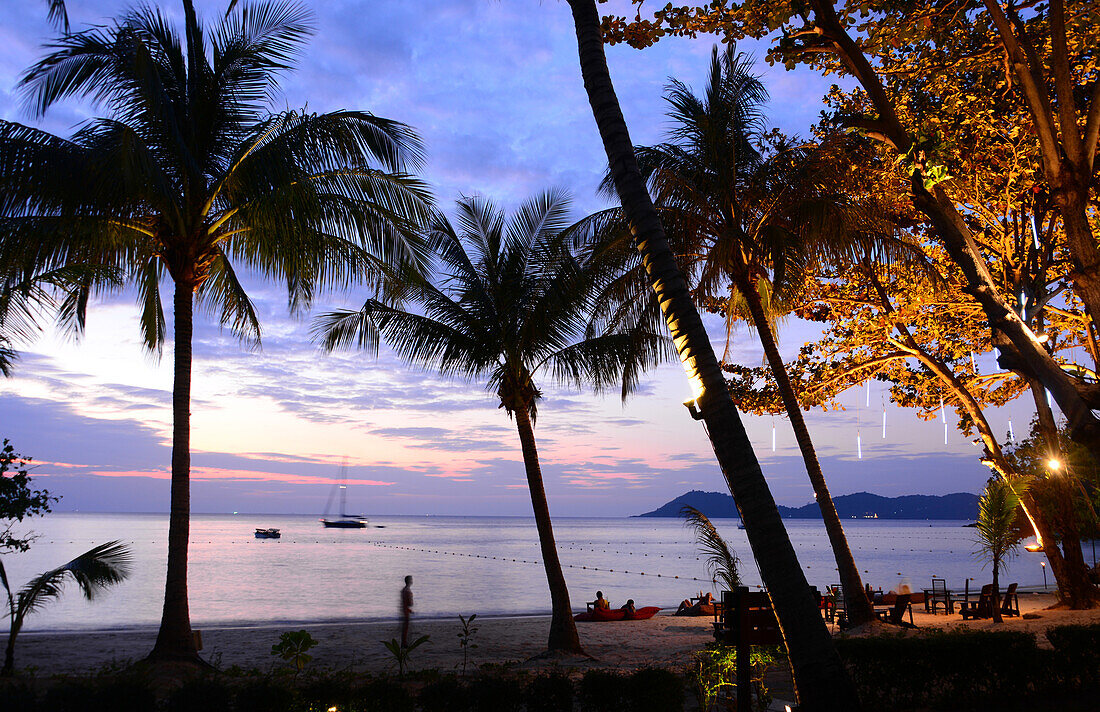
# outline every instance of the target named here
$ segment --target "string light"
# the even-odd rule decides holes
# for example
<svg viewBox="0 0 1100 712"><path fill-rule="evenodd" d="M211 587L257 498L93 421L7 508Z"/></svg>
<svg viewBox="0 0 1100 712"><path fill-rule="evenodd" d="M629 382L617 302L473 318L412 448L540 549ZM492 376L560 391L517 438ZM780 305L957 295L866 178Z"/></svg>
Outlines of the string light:
<svg viewBox="0 0 1100 712"><path fill-rule="evenodd" d="M776 436L775 417L773 413L772 418L772 452L774 453L776 450Z"/></svg>
<svg viewBox="0 0 1100 712"><path fill-rule="evenodd" d="M944 444L947 445L948 443L948 430L946 418L945 408L944 401L941 395L940 400L941 419L943 423L944 429Z"/></svg>

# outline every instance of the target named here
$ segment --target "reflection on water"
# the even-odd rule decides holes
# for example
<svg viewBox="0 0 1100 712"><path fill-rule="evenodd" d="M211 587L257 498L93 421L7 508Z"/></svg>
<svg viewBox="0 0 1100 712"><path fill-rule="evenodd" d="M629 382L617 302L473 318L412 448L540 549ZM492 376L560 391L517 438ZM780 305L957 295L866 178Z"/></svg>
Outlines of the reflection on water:
<svg viewBox="0 0 1100 712"><path fill-rule="evenodd" d="M196 624L396 618L403 576L413 575L417 617L440 617L461 614L524 614L549 612L549 601L533 519L514 517L372 517L369 530L325 530L315 517L290 515L195 515L192 519L189 574L191 616ZM615 607L631 597L640 605L674 607L681 600L711 586L703 562L696 558L690 531L673 519L622 519L564 518L555 521L555 531L574 607L580 609L600 588ZM155 625L159 620L165 570L167 514L53 514L32 523L41 536L29 553L3 557L13 585L67 560L98 543L118 538L130 543L135 551L134 576L93 603L84 602L76 591L29 618L27 630L98 628ZM972 554L974 531L957 522L854 520L844 522L850 544L865 581L886 591L904 579L919 589L935 574L961 590L966 576L983 582L989 574ZM812 521L785 520L810 584L822 587L838 580L823 525ZM750 586L760 582L744 533L733 519L715 521L743 561L743 577ZM1020 553L1001 580L1042 587L1041 554ZM279 527L283 534L280 540L256 540L252 532L257 527Z"/></svg>

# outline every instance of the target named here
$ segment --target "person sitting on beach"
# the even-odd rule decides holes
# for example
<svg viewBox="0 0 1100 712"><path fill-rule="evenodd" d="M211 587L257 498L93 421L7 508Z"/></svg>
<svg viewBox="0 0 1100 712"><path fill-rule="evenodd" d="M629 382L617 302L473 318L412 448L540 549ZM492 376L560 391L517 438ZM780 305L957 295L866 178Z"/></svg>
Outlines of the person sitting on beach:
<svg viewBox="0 0 1100 712"><path fill-rule="evenodd" d="M596 591L596 600L595 600L587 604L596 610L610 610L610 603L605 599L604 599L602 591Z"/></svg>
<svg viewBox="0 0 1100 712"><path fill-rule="evenodd" d="M633 599L629 599L620 609L624 611L629 615L633 615L636 611L635 605Z"/></svg>
<svg viewBox="0 0 1100 712"><path fill-rule="evenodd" d="M695 599L696 603L692 603L692 599L684 599L679 605L676 615L708 615L713 613L713 609L707 611L701 606L713 606L714 602L713 595L708 591L705 595L700 591L700 596Z"/></svg>

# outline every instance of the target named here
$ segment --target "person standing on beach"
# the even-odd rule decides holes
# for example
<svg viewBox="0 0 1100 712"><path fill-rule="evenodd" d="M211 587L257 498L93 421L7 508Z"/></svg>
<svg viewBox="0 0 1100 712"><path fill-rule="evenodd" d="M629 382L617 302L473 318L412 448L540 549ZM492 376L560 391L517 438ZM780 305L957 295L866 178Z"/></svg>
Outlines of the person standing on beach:
<svg viewBox="0 0 1100 712"><path fill-rule="evenodd" d="M413 604L413 597L411 587L413 579L411 575L404 578L405 585L401 590L401 609L402 613L401 644L402 648L407 647L407 642L410 620Z"/></svg>

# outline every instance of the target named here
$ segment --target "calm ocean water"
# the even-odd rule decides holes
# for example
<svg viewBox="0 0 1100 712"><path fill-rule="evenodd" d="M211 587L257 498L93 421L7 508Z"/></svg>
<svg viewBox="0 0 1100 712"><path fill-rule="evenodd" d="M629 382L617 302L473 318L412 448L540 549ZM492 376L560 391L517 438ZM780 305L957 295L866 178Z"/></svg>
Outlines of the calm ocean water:
<svg viewBox="0 0 1100 712"><path fill-rule="evenodd" d="M366 530L325 530L314 516L274 515L195 515L192 519L190 559L190 606L195 626L395 618L403 576L413 575L417 617L548 613L549 601L533 519L485 517L374 517ZM162 599L166 550L167 514L53 514L32 524L41 537L27 554L4 556L4 565L14 586L100 543L117 538L130 543L135 551L133 576L95 602L85 602L76 590L29 618L26 630L77 630L157 625ZM579 609L600 588L616 607L630 597L641 605L675 606L683 598L711 588L703 562L696 558L691 532L675 519L623 519L563 518L555 521L555 531L574 607ZM972 555L974 531L958 522L848 520L844 526L865 581L887 590L906 580L919 589L934 575L945 577L951 587L961 588L967 576L984 582L990 575ZM835 566L822 524L788 519L786 525L810 583L820 587L837 581ZM752 586L760 580L744 534L733 520L716 520L716 524L742 559L743 578ZM1041 589L1043 555L1023 552L1011 563L1005 580ZM279 527L281 540L256 540L252 534L255 527Z"/></svg>

